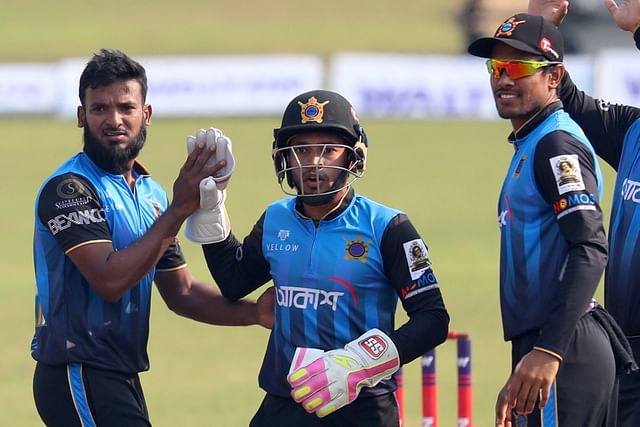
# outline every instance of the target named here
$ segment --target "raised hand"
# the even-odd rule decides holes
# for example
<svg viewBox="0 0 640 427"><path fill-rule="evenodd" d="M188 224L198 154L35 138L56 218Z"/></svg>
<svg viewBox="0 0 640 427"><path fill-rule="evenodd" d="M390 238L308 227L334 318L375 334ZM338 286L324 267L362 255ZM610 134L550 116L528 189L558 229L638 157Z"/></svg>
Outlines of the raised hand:
<svg viewBox="0 0 640 427"><path fill-rule="evenodd" d="M528 11L530 14L543 16L547 20L553 23L557 26L559 26L568 13L569 4L569 0L529 0Z"/></svg>
<svg viewBox="0 0 640 427"><path fill-rule="evenodd" d="M206 130L201 129L197 132L195 137L191 136L187 137L187 147L188 153L192 153L196 146L204 144L207 148L215 146L214 155L207 163L207 167L211 167L215 165L219 162L224 161L223 165L213 176L217 186L221 190L225 189L232 174L235 168L235 160L232 153L232 145L231 141L221 130L211 127Z"/></svg>
<svg viewBox="0 0 640 427"><path fill-rule="evenodd" d="M620 28L625 31L634 32L640 27L640 0L622 0L619 6L615 0L604 0L604 3L612 16L614 23Z"/></svg>
<svg viewBox="0 0 640 427"><path fill-rule="evenodd" d="M185 234L189 240L203 244L221 242L227 238L231 229L230 222L224 204L226 197L226 188L235 167L235 161L231 149L231 140L218 129L210 128L206 130L200 129L195 136L188 136L187 141L187 149L191 154L203 146L215 153L208 159L207 163L212 169L212 176L205 177L199 183L198 189L199 193L199 208L191 215L187 219Z"/></svg>

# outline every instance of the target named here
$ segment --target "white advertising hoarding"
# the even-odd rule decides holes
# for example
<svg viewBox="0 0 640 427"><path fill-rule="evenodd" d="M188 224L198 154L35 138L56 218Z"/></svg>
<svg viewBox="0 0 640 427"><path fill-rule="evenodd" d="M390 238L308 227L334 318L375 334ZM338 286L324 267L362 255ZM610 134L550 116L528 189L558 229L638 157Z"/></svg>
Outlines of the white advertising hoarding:
<svg viewBox="0 0 640 427"><path fill-rule="evenodd" d="M324 68L320 58L309 55L231 55L227 56L188 56L135 58L146 68L149 88L147 102L153 105L154 116L241 116L281 114L287 103L297 94L323 85ZM59 69L63 90L57 112L63 117L75 116L78 100L78 80L87 60L71 59L61 62Z"/></svg>
<svg viewBox="0 0 640 427"><path fill-rule="evenodd" d="M468 55L388 54L343 53L332 56L330 69L325 73L323 61L314 55L246 55L164 56L136 58L147 68L149 84L148 102L154 106L154 116L171 117L200 116L245 116L280 115L286 105L295 95L314 88L328 88L338 91L351 100L361 116L388 118L412 118L497 119L484 60ZM54 114L64 118L75 118L78 103L78 80L88 58L63 60L52 64L0 64L0 115L25 114ZM593 60L588 56L567 55L565 64L579 88L608 100L640 106L640 55L634 50L605 51Z"/></svg>
<svg viewBox="0 0 640 427"><path fill-rule="evenodd" d="M6 115L19 114L52 114L55 109L57 91L58 87L55 80L55 64L27 63L5 63L0 65L0 114Z"/></svg>
<svg viewBox="0 0 640 427"><path fill-rule="evenodd" d="M495 114L488 82L488 75L483 69L482 59L463 56L408 55L404 54L341 54L333 57L330 80L336 90L350 99L361 116L382 117L442 118L467 117L491 117Z"/></svg>

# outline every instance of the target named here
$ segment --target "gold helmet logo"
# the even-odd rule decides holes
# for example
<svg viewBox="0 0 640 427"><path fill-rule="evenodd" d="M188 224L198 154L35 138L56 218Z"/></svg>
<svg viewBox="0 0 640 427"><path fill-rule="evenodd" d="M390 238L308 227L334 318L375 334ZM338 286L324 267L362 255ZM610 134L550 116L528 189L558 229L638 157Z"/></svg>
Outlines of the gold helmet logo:
<svg viewBox="0 0 640 427"><path fill-rule="evenodd" d="M321 123L323 122L324 106L331 101L326 101L322 103L318 102L318 100L313 96L308 99L307 103L297 102L301 107L301 122L304 123L312 122Z"/></svg>

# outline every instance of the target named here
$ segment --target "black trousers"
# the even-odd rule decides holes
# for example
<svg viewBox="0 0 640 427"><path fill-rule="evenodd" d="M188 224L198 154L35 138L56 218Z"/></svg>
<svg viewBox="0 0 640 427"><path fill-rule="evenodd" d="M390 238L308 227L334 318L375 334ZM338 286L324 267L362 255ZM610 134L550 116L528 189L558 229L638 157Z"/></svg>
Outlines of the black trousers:
<svg viewBox="0 0 640 427"><path fill-rule="evenodd" d="M399 419L397 402L393 393L371 397L360 397L350 404L323 418L319 418L314 414L310 414L305 411L301 404L297 403L290 398L283 398L267 394L257 412L250 423L249 427L399 427Z"/></svg>
<svg viewBox="0 0 640 427"><path fill-rule="evenodd" d="M619 378L620 387L619 391L618 414L618 426L623 427L636 427L640 426L640 370L630 374L621 374ZM635 337L627 337L633 351L634 359L640 362L640 336Z"/></svg>
<svg viewBox="0 0 640 427"><path fill-rule="evenodd" d="M555 408L552 401L546 405L543 411L536 410L526 417L513 417L513 426L544 427L615 427L617 391L615 360L608 335L591 314L587 313L579 320L566 352L564 359L560 366L555 383ZM512 368L513 370L521 358L533 348L538 337L538 332L515 338L512 342Z"/></svg>
<svg viewBox="0 0 640 427"><path fill-rule="evenodd" d="M35 369L33 384L33 390L36 407L43 422L49 427L151 427L141 385L137 374L127 374L97 369L78 364L55 366L48 365L38 362Z"/></svg>

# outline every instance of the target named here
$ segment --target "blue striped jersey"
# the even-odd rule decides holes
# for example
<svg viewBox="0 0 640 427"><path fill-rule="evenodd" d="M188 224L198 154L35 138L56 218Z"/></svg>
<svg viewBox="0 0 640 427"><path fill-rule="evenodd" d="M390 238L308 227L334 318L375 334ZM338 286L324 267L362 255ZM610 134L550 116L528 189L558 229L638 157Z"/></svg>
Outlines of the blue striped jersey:
<svg viewBox="0 0 640 427"><path fill-rule="evenodd" d="M84 363L95 367L131 373L147 370L149 366L147 349L152 282L156 268L152 268L138 283L125 292L119 301L111 304L98 295L66 254L81 246L98 242L110 242L116 251L127 247L143 236L167 207L168 201L164 191L138 163L134 165L135 189L131 189L123 176L110 174L96 166L83 152L70 159L56 170L45 182L38 193L36 202L33 250L36 281L36 295L35 300L36 326L31 348L32 356L38 361L54 365L73 363ZM177 243L173 243L157 265L158 268L177 268L185 264Z"/></svg>

